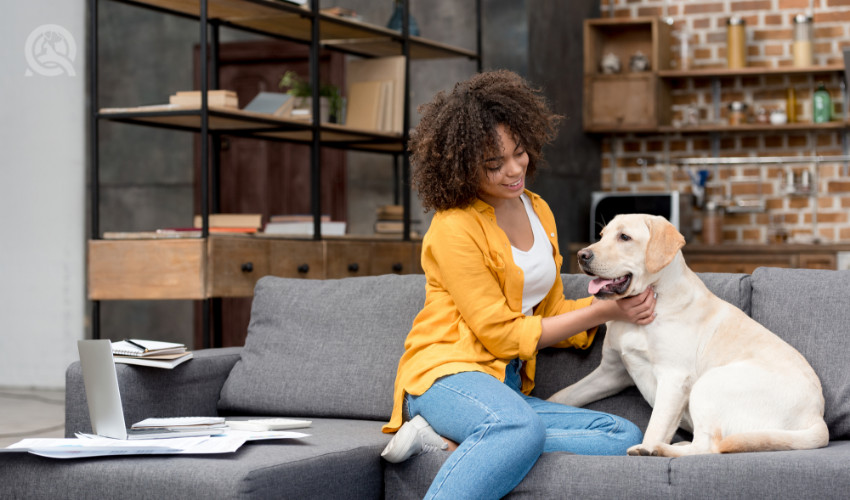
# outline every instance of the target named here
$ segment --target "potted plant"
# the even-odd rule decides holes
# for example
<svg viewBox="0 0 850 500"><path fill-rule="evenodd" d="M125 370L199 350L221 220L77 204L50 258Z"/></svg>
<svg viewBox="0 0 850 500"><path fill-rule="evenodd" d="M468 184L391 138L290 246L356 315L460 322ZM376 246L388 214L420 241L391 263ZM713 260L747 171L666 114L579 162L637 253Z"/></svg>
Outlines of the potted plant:
<svg viewBox="0 0 850 500"><path fill-rule="evenodd" d="M310 117L312 113L312 88L310 82L302 78L295 72L290 70L285 73L279 83L279 88L284 89L296 99L294 105L293 118L300 116ZM321 84L319 91L320 98L321 122L341 123L343 103L339 88L335 85L329 84Z"/></svg>

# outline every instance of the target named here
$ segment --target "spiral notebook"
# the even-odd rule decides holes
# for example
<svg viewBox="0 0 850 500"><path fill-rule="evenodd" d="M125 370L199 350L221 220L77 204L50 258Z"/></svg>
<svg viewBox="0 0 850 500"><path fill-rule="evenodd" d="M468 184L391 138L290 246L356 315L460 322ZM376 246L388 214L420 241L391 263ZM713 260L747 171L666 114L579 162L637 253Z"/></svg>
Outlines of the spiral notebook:
<svg viewBox="0 0 850 500"><path fill-rule="evenodd" d="M186 347L184 344L168 342L138 339L129 339L112 343L112 351L113 355L146 357L150 356L170 354L178 354L186 352Z"/></svg>

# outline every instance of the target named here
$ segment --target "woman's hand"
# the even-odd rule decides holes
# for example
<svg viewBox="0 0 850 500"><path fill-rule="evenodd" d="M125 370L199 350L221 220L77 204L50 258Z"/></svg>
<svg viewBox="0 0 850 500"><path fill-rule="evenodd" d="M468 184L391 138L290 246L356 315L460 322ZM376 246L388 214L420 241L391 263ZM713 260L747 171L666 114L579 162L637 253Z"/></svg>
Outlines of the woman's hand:
<svg viewBox="0 0 850 500"><path fill-rule="evenodd" d="M650 323L655 319L656 315L654 310L656 302L656 294L651 287L638 295L613 301L598 301L607 305L607 313L611 316L606 320L616 320L629 322L640 325L645 325Z"/></svg>

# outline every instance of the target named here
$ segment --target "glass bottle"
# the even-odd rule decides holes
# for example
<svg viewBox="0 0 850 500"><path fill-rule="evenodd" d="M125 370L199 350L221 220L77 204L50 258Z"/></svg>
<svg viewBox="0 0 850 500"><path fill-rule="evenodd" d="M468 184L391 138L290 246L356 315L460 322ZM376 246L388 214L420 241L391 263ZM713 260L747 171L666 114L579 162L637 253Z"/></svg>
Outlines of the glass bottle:
<svg viewBox="0 0 850 500"><path fill-rule="evenodd" d="M801 14L794 17L793 44L792 48L793 58L793 65L797 67L807 67L813 65L813 20L811 16Z"/></svg>
<svg viewBox="0 0 850 500"><path fill-rule="evenodd" d="M825 123L831 121L832 104L830 95L823 83L819 83L818 89L813 93L813 123Z"/></svg>
<svg viewBox="0 0 850 500"><path fill-rule="evenodd" d="M737 17L732 17L727 20L727 66L730 68L742 68L746 66L746 44L745 23L744 19Z"/></svg>
<svg viewBox="0 0 850 500"><path fill-rule="evenodd" d="M790 87L787 89L786 102L786 107L787 123L792 123L796 122L796 93L794 87Z"/></svg>

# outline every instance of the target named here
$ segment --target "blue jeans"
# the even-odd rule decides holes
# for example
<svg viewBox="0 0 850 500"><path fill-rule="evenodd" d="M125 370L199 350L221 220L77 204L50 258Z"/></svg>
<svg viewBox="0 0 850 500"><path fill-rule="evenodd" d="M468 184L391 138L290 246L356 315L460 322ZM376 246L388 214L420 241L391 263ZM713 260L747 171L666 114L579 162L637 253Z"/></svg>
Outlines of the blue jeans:
<svg viewBox="0 0 850 500"><path fill-rule="evenodd" d="M519 484L543 452L563 451L586 455L625 455L628 448L642 441L642 432L632 423L619 417L599 412L557 404L522 394L518 360L514 360L506 369L506 381L502 383L492 376L478 372L464 372L440 378L421 396L407 396L409 416L422 415L437 433L460 444L435 476L425 498L465 499L480 498L501 498Z"/></svg>

